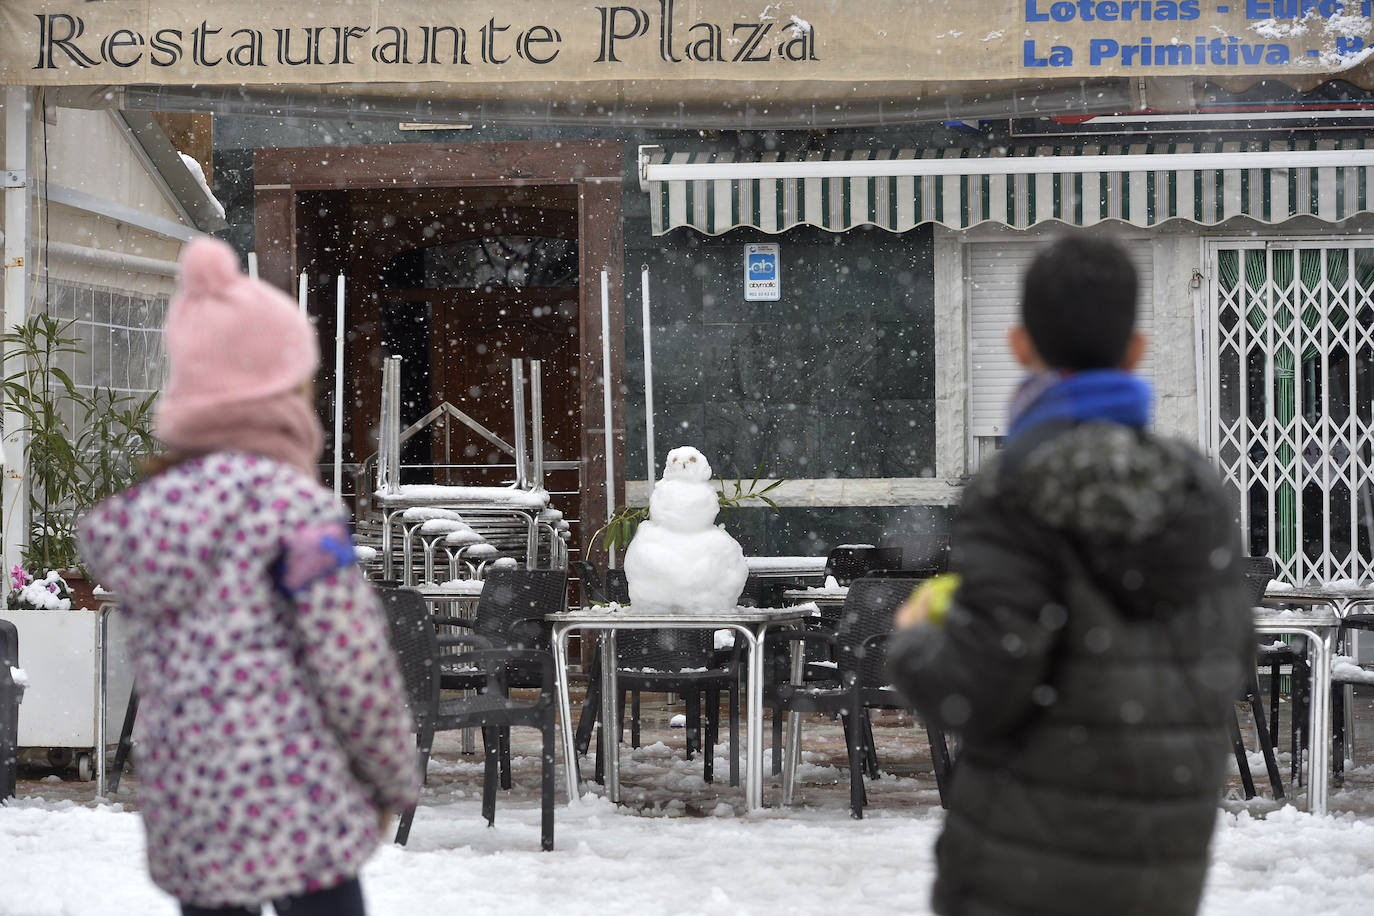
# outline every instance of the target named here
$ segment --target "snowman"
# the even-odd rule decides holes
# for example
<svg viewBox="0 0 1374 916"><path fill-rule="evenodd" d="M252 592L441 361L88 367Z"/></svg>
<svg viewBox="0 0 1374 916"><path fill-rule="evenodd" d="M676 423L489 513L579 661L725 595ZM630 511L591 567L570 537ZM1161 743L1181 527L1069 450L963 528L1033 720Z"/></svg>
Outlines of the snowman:
<svg viewBox="0 0 1374 916"><path fill-rule="evenodd" d="M656 483L650 497L648 519L641 523L627 549L624 566L632 609L650 613L708 613L736 607L749 572L739 543L714 522L719 510L717 490L710 485L712 471L705 457L694 447L679 447L668 453L662 478Z"/></svg>

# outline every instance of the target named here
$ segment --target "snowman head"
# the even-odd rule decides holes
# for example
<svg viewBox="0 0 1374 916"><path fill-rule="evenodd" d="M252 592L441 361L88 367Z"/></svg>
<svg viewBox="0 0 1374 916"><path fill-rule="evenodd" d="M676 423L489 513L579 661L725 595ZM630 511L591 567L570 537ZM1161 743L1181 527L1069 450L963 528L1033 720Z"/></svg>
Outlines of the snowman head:
<svg viewBox="0 0 1374 916"><path fill-rule="evenodd" d="M685 446L674 449L667 454L663 475L663 480L676 480L707 481L711 478L712 470L704 455L694 447Z"/></svg>

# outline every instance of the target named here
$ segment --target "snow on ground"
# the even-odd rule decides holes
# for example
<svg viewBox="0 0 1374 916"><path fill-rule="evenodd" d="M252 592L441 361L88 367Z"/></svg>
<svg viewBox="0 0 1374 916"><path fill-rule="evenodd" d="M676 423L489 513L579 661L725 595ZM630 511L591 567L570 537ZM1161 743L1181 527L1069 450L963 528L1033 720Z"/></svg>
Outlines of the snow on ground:
<svg viewBox="0 0 1374 916"><path fill-rule="evenodd" d="M773 809L746 816L724 800L703 816L690 816L675 793L701 786L700 771L660 743L640 749L626 760L629 782L652 775L654 782L634 806L615 806L597 795L557 809L556 852L540 853L538 801L521 791L498 799L496 828L485 828L471 779L481 764L462 761L442 765L406 848L383 847L363 871L365 891L372 916L421 912L594 914L598 916L668 912L685 914L844 913L866 914L926 913L933 872L932 847L943 818L937 804L885 808L875 800L863 821L850 820L842 803ZM76 916L111 913L175 916L177 906L149 883L143 860L143 833L138 815L118 804L90 806L23 796L0 809L0 913L4 916ZM1345 916L1367 915L1374 896L1374 820L1348 812L1318 819L1287 806L1261 816L1221 810L1203 915L1288 916L1295 911ZM843 773L808 763L801 778L812 783L834 777L843 785ZM889 791L916 791L917 779L887 775ZM531 758L515 762L520 773L538 772Z"/></svg>

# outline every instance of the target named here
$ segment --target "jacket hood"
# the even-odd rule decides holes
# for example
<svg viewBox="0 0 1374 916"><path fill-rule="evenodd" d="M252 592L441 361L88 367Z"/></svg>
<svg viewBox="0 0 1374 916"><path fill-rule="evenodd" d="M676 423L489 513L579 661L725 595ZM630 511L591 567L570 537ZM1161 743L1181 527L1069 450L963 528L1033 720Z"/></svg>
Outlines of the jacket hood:
<svg viewBox="0 0 1374 916"><path fill-rule="evenodd" d="M1113 423L1095 422L1071 426L1031 449L1017 465L1007 483L1013 496L1031 515L1049 527L1098 540L1138 543L1160 533L1187 508L1189 499L1199 484L1191 451L1179 443L1150 436L1132 428Z"/></svg>

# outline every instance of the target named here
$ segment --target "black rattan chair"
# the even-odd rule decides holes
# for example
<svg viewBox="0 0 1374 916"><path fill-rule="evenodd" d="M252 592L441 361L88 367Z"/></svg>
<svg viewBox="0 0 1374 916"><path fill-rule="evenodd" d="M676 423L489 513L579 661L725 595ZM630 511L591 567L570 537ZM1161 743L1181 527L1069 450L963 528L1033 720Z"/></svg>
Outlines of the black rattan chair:
<svg viewBox="0 0 1374 916"><path fill-rule="evenodd" d="M765 704L774 706L778 715L785 712L838 714L843 721L849 757L852 817L860 818L867 800L863 782L871 739L864 723L868 709L901 709L916 715L904 698L887 683L884 645L891 631L893 614L921 580L912 578L884 577L865 577L852 582L834 634L818 631L779 631L768 635L769 643L818 642L833 646L837 665L835 681L780 682L765 690ZM944 734L938 727L926 724L937 785L943 803L951 765ZM878 778L876 767L869 771L870 778Z"/></svg>
<svg viewBox="0 0 1374 916"><path fill-rule="evenodd" d="M827 576L833 576L841 586L847 586L857 579L877 570L899 570L903 561L903 550L899 547L879 547L867 545L846 545L833 548L828 553L825 572Z"/></svg>
<svg viewBox="0 0 1374 916"><path fill-rule="evenodd" d="M546 614L567 610L568 574L566 570L533 570L517 567L489 570L472 617L456 616L446 619L454 625L467 628L496 647L549 651L551 626L546 620ZM475 690L485 685L485 675L470 665L449 661L441 667L440 686L446 690ZM506 666L504 683L513 688L542 688L544 684L541 664L516 659ZM504 728L501 732L501 786L507 790L511 786L509 736Z"/></svg>
<svg viewBox="0 0 1374 916"><path fill-rule="evenodd" d="M1337 786L1343 783L1346 746L1354 743L1354 734L1347 735L1345 727L1346 688L1358 685L1369 685L1374 682L1374 671L1367 665L1361 665L1353 652L1350 663L1333 667L1332 691L1333 750L1332 754L1333 780ZM1341 631L1344 639L1348 639L1353 632L1374 630L1374 614L1362 612L1350 614L1342 620Z"/></svg>
<svg viewBox="0 0 1374 916"><path fill-rule="evenodd" d="M555 718L557 703L553 658L548 652L525 648L495 648L487 638L474 634L437 634L435 625L454 624L454 618L432 616L419 592L402 588L378 588L388 622L390 635L416 722L420 768L426 772L435 732L481 726L485 752L482 812L490 826L495 821L495 797L503 747L509 747L501 738L514 725L540 729L542 737L541 794L541 845L544 850L554 849ZM473 695L450 699L442 698L439 671L449 664L478 670L482 681ZM504 677L513 662L540 671L540 695L530 703L511 698ZM415 815L414 807L401 815L395 842L405 845ZM467 652L454 652L460 646L474 647Z"/></svg>
<svg viewBox="0 0 1374 916"><path fill-rule="evenodd" d="M1279 699L1281 665L1288 664L1295 673L1303 664L1292 647L1276 642L1257 646L1256 666L1249 669L1249 677L1244 688L1243 699L1249 704L1255 723L1256 732L1275 801L1285 797L1275 752ZM1273 560L1267 557L1245 557L1241 560L1251 606L1257 606L1263 601L1265 590L1276 572ZM1256 793L1238 718L1233 708L1229 725L1235 758L1246 798L1253 798ZM1270 667L1271 694L1270 716L1267 723L1256 670L1261 666Z"/></svg>

